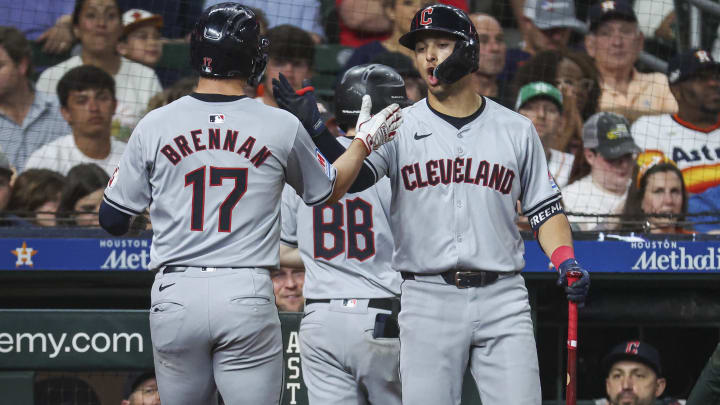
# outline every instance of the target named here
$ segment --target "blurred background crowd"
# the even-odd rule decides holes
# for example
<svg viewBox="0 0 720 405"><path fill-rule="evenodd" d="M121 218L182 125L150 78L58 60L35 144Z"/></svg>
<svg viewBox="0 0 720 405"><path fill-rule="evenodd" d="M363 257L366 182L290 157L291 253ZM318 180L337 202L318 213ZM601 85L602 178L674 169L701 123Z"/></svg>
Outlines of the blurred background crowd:
<svg viewBox="0 0 720 405"><path fill-rule="evenodd" d="M716 39L719 19L704 10L699 17L690 3L667 0L580 1L564 0L511 0L503 3L484 0L442 0L468 11L480 35L479 70L473 74L475 91L531 119L544 146L551 173L564 195L565 208L576 230L666 233L720 232L720 65L715 61L720 45ZM217 0L47 0L22 3L0 2L0 221L5 226L96 226L104 176L110 176L134 127L144 114L192 92L197 80L187 65L188 39L196 14ZM394 67L404 78L409 98L415 103L427 93L410 53L396 40L408 30L413 13L430 2L423 0L252 0L244 2L256 10L270 43L268 68L259 86L246 88L247 94L276 107L270 82L282 72L297 90L308 80L315 86L328 127L341 132L334 123L333 88L344 71L357 64L380 63ZM518 216L518 227L527 228L524 218Z"/></svg>

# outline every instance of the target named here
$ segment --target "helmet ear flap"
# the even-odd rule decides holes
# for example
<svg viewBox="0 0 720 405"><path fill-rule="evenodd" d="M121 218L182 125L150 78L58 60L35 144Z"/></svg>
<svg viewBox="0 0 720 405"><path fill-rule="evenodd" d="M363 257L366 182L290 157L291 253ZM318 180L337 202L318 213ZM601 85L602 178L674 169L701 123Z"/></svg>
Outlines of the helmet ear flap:
<svg viewBox="0 0 720 405"><path fill-rule="evenodd" d="M257 52L252 61L253 65L250 74L248 75L247 82L249 86L254 87L258 86L265 72L268 60L268 55L267 51L270 43L268 38L261 37L258 42Z"/></svg>
<svg viewBox="0 0 720 405"><path fill-rule="evenodd" d="M436 67L433 74L439 80L447 84L451 84L456 82L466 75L473 72L477 71L479 67L478 56L479 58L478 44L474 39L467 40L458 40L455 45L454 50L448 58Z"/></svg>

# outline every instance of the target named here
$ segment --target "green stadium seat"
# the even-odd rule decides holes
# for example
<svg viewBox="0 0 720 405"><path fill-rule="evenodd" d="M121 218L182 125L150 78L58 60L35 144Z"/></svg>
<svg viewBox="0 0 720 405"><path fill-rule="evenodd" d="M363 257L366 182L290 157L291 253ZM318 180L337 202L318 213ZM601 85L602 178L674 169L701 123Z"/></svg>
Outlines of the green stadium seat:
<svg viewBox="0 0 720 405"><path fill-rule="evenodd" d="M35 70L30 78L33 80L37 80L41 72L48 67L50 67L70 58L71 56L70 51L62 54L49 54L42 51L43 44L32 41L30 41L32 56L32 65Z"/></svg>
<svg viewBox="0 0 720 405"><path fill-rule="evenodd" d="M316 90L316 94L320 97L327 100L331 99L334 93L334 88L337 76L342 70L353 49L345 46L334 44L324 44L316 46L314 61L314 74L312 79L312 83Z"/></svg>
<svg viewBox="0 0 720 405"><path fill-rule="evenodd" d="M192 75L193 73L192 69L189 65L189 43L178 43L172 42L174 43L167 43L163 45L163 55L161 59L158 63L157 68L163 68L182 72L181 76Z"/></svg>

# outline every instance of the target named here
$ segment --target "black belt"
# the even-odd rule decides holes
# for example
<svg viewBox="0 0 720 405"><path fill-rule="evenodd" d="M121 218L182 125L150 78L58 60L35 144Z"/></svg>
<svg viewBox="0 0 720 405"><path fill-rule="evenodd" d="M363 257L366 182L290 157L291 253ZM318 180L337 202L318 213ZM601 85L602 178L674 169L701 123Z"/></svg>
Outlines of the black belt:
<svg viewBox="0 0 720 405"><path fill-rule="evenodd" d="M393 298L373 298L368 301L368 307L378 309L386 310L395 313L400 311L400 303L399 299ZM330 303L332 299L317 299L305 298L305 304L307 305L317 303Z"/></svg>
<svg viewBox="0 0 720 405"><path fill-rule="evenodd" d="M166 266L162 269L162 273L164 274L181 272L185 272L187 268L188 267L174 266Z"/></svg>
<svg viewBox="0 0 720 405"><path fill-rule="evenodd" d="M481 287L489 285L497 281L501 275L508 274L504 273L491 271L466 271L450 270L439 274L447 284L453 285L459 288ZM415 280L415 273L407 272L401 272L401 275L404 280ZM514 272L510 274L518 274Z"/></svg>

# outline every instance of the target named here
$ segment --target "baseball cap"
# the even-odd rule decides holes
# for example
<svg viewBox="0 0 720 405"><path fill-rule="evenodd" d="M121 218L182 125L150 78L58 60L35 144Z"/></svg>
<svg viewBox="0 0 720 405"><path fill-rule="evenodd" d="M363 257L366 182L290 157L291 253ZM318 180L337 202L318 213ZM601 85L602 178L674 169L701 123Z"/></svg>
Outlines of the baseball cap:
<svg viewBox="0 0 720 405"><path fill-rule="evenodd" d="M541 30L556 28L571 28L580 29L584 28L584 24L575 17L575 8L573 0L526 0L524 8L524 15L528 18Z"/></svg>
<svg viewBox="0 0 720 405"><path fill-rule="evenodd" d="M691 50L675 55L668 63L667 75L670 84L675 84L691 78L700 72L706 70L711 70L720 71L720 63L716 62L710 53L702 49L691 49Z"/></svg>
<svg viewBox="0 0 720 405"><path fill-rule="evenodd" d="M155 371L153 370L145 370L147 371L136 372L130 373L127 378L125 382L124 389L124 395L123 399L128 399L137 389L141 384L150 379L156 378Z"/></svg>
<svg viewBox="0 0 720 405"><path fill-rule="evenodd" d="M594 31L600 23L612 19L620 19L628 21L637 22L637 17L630 3L623 1L606 0L595 4L589 8L588 13L589 27L590 31Z"/></svg>
<svg viewBox="0 0 720 405"><path fill-rule="evenodd" d="M585 148L596 149L604 158L614 159L629 153L638 153L642 151L635 143L629 131L630 126L628 122L623 116L609 112L601 112L593 115L589 118L583 126L583 144Z"/></svg>
<svg viewBox="0 0 720 405"><path fill-rule="evenodd" d="M660 358L659 354L656 348L647 343L635 340L623 342L615 346L605 357L602 362L603 368L607 374L615 363L626 360L639 362L646 365L655 371L658 377L662 376L662 372Z"/></svg>
<svg viewBox="0 0 720 405"><path fill-rule="evenodd" d="M515 110L519 110L523 105L532 100L538 98L544 98L548 99L556 104L561 111L563 107L563 99L562 94L558 88L546 82L533 82L523 86L520 90L516 101Z"/></svg>
<svg viewBox="0 0 720 405"><path fill-rule="evenodd" d="M148 11L140 9L131 9L123 13L122 17L123 29L123 35L126 35L141 24L146 23L151 23L158 28L163 28L163 19L161 15L152 13Z"/></svg>

